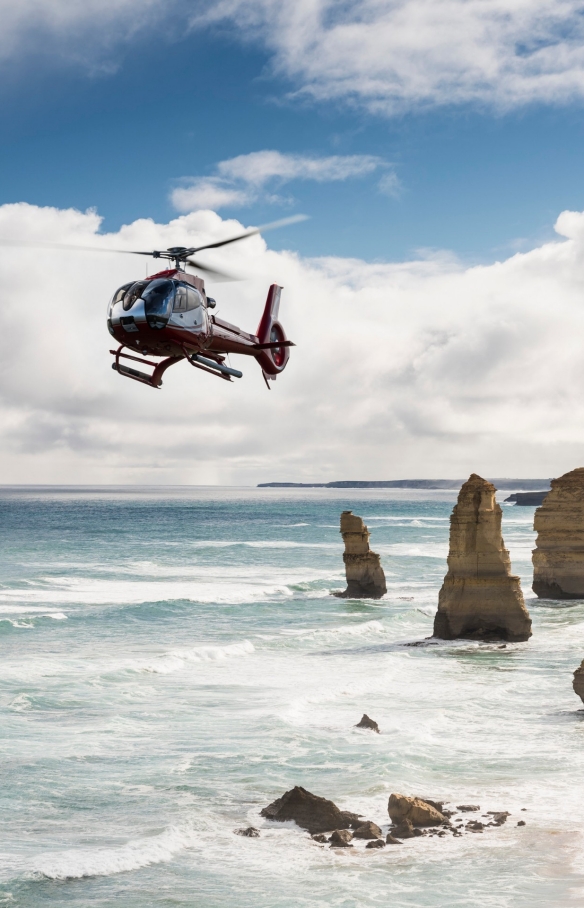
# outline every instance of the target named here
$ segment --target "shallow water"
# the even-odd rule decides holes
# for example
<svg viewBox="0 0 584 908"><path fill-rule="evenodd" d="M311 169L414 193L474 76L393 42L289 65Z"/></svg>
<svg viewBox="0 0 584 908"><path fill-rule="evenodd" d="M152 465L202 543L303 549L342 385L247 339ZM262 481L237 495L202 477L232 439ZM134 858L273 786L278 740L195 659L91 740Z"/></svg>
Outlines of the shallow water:
<svg viewBox="0 0 584 908"><path fill-rule="evenodd" d="M534 601L530 589L533 508L504 507L504 535L531 610L535 634L529 642L505 647L462 642L416 647L404 645L430 636L444 566L454 492L230 489L22 490L0 488L0 709L1 785L0 905L29 906L260 906L394 906L400 908L484 905L502 907L584 905L583 795L584 712L571 687L572 673L584 656L584 604ZM422 838L377 851L321 848L292 824L271 824L258 817L260 808L297 783L386 827L388 797L392 790L512 812L506 826L458 838ZM329 591L343 586L339 512L348 507L365 518L386 571L389 593L379 602L337 600ZM353 728L364 711L380 723L380 736ZM261 828L259 840L235 836L234 829L252 824Z"/></svg>

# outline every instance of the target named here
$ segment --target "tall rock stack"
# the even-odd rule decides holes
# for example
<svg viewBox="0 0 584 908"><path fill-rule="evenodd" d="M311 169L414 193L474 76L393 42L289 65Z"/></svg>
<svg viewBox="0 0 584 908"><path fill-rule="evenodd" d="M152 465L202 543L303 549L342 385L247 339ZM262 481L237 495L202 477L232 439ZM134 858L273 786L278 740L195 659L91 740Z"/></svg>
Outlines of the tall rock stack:
<svg viewBox="0 0 584 908"><path fill-rule="evenodd" d="M380 556L369 549L369 532L361 517L355 516L351 511L345 511L341 513L340 528L345 546L344 559L347 583L347 590L334 594L342 598L381 598L387 591L385 576L380 563Z"/></svg>
<svg viewBox="0 0 584 908"><path fill-rule="evenodd" d="M534 528L538 534L533 554L534 576L532 588L538 597L552 599L584 599L584 468L579 468L551 481L551 490L540 507L535 511Z"/></svg>
<svg viewBox="0 0 584 908"><path fill-rule="evenodd" d="M584 659L579 668L574 672L573 683L573 688L575 692L582 700L584 703Z"/></svg>
<svg viewBox="0 0 584 908"><path fill-rule="evenodd" d="M434 636L443 639L467 638L474 639L501 639L509 641L525 641L531 636L531 620L524 603L519 578L511 575L509 554L505 547L501 532L502 510L495 500L495 486L473 473L461 489L451 517L448 571L439 595L439 604L434 624Z"/></svg>

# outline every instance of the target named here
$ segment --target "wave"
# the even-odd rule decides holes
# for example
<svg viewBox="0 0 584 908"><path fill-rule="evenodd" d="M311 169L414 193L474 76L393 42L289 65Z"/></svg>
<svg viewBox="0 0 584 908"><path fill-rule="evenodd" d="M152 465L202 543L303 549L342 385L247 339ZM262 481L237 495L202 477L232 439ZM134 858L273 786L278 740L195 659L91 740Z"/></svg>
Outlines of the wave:
<svg viewBox="0 0 584 908"><path fill-rule="evenodd" d="M268 641L287 639L313 639L318 641L329 639L337 639L344 636L357 637L373 633L374 634L383 633L386 629L381 621L377 620L372 620L358 624L336 626L338 627L294 630L283 630L276 634L257 634L258 638Z"/></svg>
<svg viewBox="0 0 584 908"><path fill-rule="evenodd" d="M203 645L184 650L173 650L162 655L153 661L136 666L135 670L158 674L168 674L181 669L188 663L209 662L221 662L227 659L239 656L245 656L255 652L255 648L249 639L238 643L228 644L223 646L217 645Z"/></svg>
<svg viewBox="0 0 584 908"><path fill-rule="evenodd" d="M191 828L168 827L159 835L132 840L121 846L112 848L75 849L44 855L35 862L32 869L32 876L56 880L71 880L99 876L104 876L136 870L149 865L170 861L177 852L196 845L196 834Z"/></svg>

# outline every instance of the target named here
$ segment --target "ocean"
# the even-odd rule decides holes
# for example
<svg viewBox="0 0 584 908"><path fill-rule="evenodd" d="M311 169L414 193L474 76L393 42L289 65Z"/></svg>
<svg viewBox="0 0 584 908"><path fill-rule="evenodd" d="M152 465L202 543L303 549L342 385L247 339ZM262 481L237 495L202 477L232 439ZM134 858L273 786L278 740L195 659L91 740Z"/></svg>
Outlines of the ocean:
<svg viewBox="0 0 584 908"><path fill-rule="evenodd" d="M0 492L0 774L0 905L139 908L186 906L245 908L439 908L454 906L513 908L584 905L584 711L572 688L572 673L584 657L584 603L535 601L530 589L533 509L504 505L503 531L534 622L531 641L507 646L460 641L411 647L430 637L447 555L449 516L457 494L451 491L210 488L2 488ZM512 813L504 826L460 837L421 837L379 850L323 848L292 823L275 824L261 818L259 810L296 784L386 827L388 794L398 792L482 807ZM344 586L339 514L349 508L364 518L387 575L388 594L380 601L339 600L330 591ZM354 728L364 712L379 722L380 735ZM260 829L260 838L241 838L234 830L251 825Z"/></svg>

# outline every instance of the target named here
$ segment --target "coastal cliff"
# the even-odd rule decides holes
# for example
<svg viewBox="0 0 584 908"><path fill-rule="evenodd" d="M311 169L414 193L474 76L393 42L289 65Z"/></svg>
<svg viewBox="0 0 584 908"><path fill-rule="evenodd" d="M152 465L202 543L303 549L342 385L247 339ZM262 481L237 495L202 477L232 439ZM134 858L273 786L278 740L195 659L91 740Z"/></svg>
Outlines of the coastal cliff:
<svg viewBox="0 0 584 908"><path fill-rule="evenodd" d="M558 599L575 599L584 598L584 468L579 468L551 481L552 489L535 513L534 528L538 534L532 558L534 569L533 590L539 598Z"/></svg>
<svg viewBox="0 0 584 908"><path fill-rule="evenodd" d="M510 559L501 534L501 509L495 499L495 486L473 473L462 487L451 517L448 568L439 596L439 604L434 624L434 636L440 638L501 639L509 641L523 641L531 637L531 621L523 599L519 578L511 575Z"/></svg>
<svg viewBox="0 0 584 908"><path fill-rule="evenodd" d="M347 590L334 594L342 598L381 598L387 591L385 576L380 563L380 556L369 549L369 531L361 518L355 515L350 511L343 511L341 515L340 528L345 546L343 557L345 565L347 584Z"/></svg>

